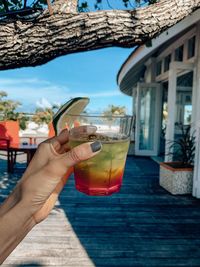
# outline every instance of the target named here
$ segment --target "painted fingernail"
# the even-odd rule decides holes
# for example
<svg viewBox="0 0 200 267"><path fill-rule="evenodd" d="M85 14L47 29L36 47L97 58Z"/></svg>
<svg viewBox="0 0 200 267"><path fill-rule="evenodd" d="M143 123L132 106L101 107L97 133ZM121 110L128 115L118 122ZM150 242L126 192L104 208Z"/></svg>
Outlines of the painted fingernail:
<svg viewBox="0 0 200 267"><path fill-rule="evenodd" d="M100 141L96 141L94 142L90 145L91 147L92 152L96 152L100 150L102 146L101 142Z"/></svg>

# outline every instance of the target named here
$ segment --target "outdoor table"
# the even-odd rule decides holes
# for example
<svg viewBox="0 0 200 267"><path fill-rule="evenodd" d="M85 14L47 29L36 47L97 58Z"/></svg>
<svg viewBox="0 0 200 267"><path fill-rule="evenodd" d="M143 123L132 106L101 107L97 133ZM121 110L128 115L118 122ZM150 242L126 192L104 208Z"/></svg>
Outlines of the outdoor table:
<svg viewBox="0 0 200 267"><path fill-rule="evenodd" d="M14 165L16 161L16 156L18 152L22 152L26 154L27 156L27 160L26 162L28 167L28 163L29 164L37 148L37 145L35 144L17 144L15 145L10 146L7 148L8 156L8 172L13 173L14 167Z"/></svg>

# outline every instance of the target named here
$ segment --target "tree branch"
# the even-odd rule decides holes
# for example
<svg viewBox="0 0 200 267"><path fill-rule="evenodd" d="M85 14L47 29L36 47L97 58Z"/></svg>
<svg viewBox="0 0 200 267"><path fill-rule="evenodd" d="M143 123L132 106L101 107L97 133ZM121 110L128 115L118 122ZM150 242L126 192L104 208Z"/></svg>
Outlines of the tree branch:
<svg viewBox="0 0 200 267"><path fill-rule="evenodd" d="M77 12L78 0L56 0L53 6L53 11L56 15L57 12L58 14L65 13L65 14L68 13L75 13Z"/></svg>
<svg viewBox="0 0 200 267"><path fill-rule="evenodd" d="M35 66L43 64L59 56L77 52L92 50L111 46L128 47L132 47L138 44L142 44L151 39L184 18L196 9L200 7L200 0L187 0L183 1L173 0L169 1L165 0L161 0L159 3L143 8L130 11L116 10L102 11L87 13L79 13L69 14L57 12L50 17L48 11L44 11L42 15L34 22L23 22L19 21L6 23L1 22L0 27L0 69L4 70L9 69L28 66Z"/></svg>

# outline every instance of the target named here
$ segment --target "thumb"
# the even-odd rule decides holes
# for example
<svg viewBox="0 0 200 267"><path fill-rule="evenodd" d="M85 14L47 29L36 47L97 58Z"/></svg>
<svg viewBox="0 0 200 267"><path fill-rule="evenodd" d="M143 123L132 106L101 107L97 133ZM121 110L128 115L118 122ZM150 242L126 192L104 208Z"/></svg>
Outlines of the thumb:
<svg viewBox="0 0 200 267"><path fill-rule="evenodd" d="M45 168L52 177L61 177L65 174L67 169L84 160L86 160L94 156L99 153L102 147L101 142L97 141L93 142L84 143L75 147L68 152L61 155L56 159L50 161Z"/></svg>
<svg viewBox="0 0 200 267"><path fill-rule="evenodd" d="M97 141L93 142L85 143L75 147L68 152L66 154L64 158L63 159L66 165L69 167L73 166L78 163L84 160L86 160L94 156L99 153L102 147L101 143L100 141Z"/></svg>

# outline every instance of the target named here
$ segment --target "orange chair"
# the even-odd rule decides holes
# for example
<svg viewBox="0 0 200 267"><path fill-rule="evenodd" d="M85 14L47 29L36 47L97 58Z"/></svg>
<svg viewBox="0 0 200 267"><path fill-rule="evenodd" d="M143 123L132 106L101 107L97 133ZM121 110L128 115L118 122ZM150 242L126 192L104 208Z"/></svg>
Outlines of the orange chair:
<svg viewBox="0 0 200 267"><path fill-rule="evenodd" d="M18 121L13 121L9 120L11 121L0 121L0 150L4 151L7 153L2 155L7 156L7 169L9 173L13 167L12 165L11 167L11 163L12 161L13 166L15 164L16 160L17 153L15 151L14 156L9 150L10 147L18 145L20 143L19 132L19 125ZM12 156L12 160L11 160L11 156Z"/></svg>
<svg viewBox="0 0 200 267"><path fill-rule="evenodd" d="M19 155L26 153L21 151L20 152L14 151L10 148L17 147L20 145L19 129L20 131L19 122L17 121L7 120L9 121L0 121L0 150L5 152L3 153L5 154L0 154L7 157L7 171L9 172L13 172L14 166L16 162L16 158L18 154Z"/></svg>
<svg viewBox="0 0 200 267"><path fill-rule="evenodd" d="M19 132L19 125L18 121L0 121L0 138L2 139L9 140L10 147L11 146L12 146L20 143ZM5 140L3 143L1 140L0 145L0 149L3 146L5 146Z"/></svg>

